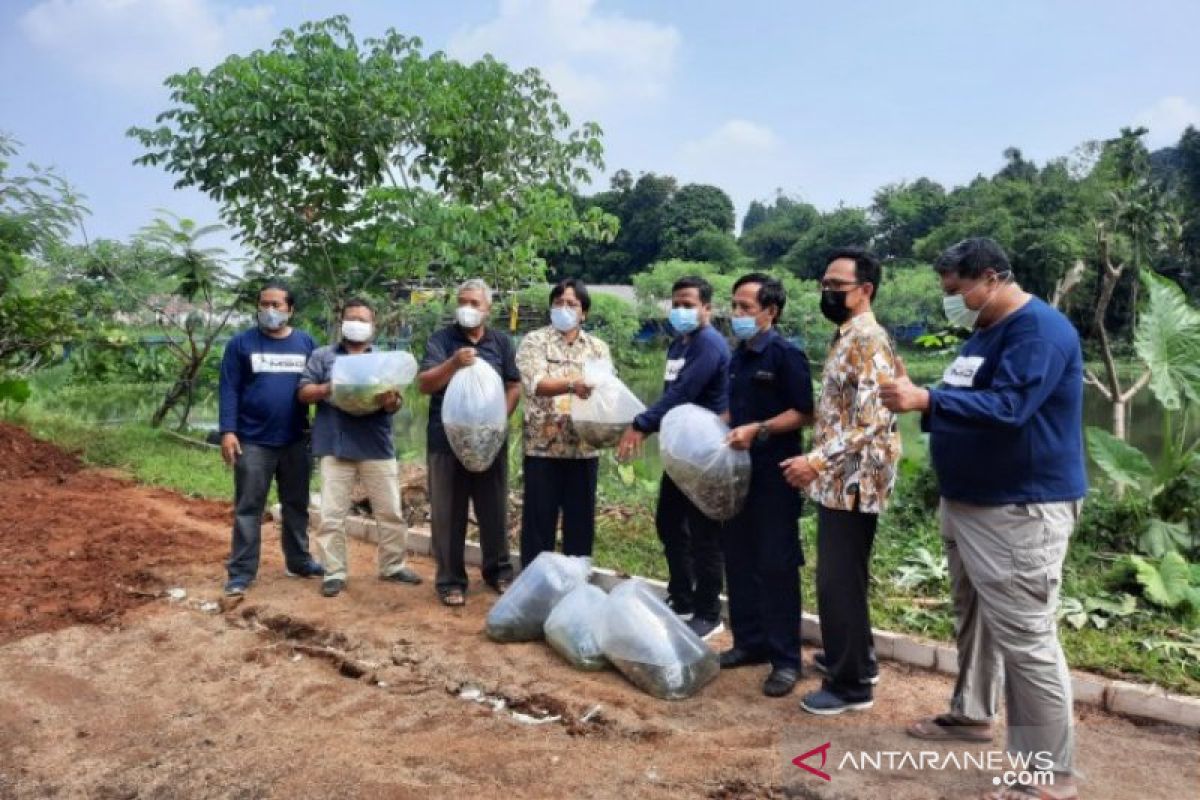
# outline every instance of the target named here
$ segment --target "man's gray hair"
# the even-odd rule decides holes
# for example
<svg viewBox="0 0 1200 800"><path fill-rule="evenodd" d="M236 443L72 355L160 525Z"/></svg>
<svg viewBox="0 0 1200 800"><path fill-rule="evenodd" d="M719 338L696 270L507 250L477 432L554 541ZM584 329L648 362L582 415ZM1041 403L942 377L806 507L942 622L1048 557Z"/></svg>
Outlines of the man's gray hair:
<svg viewBox="0 0 1200 800"><path fill-rule="evenodd" d="M460 284L457 290L456 295L460 294L465 291L478 291L482 293L489 306L492 302L492 292L489 286L484 280L477 278L473 278L467 280Z"/></svg>

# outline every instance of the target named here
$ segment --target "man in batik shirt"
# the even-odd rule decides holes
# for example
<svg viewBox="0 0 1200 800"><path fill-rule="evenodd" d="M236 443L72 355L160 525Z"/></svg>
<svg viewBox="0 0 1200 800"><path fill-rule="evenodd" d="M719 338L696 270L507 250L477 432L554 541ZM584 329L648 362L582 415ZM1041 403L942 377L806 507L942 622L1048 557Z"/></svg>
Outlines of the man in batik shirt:
<svg viewBox="0 0 1200 800"><path fill-rule="evenodd" d="M832 253L822 280L821 312L839 327L824 367L821 395L817 408L812 452L783 462L789 484L802 488L818 506L817 591L824 651L814 655L814 667L826 677L821 690L805 695L800 706L810 713L828 715L872 707L874 684L878 682L878 667L874 655L868 605L869 561L879 514L883 511L893 487L901 446L893 415L880 403L879 386L892 380L896 373L895 357L887 334L870 310L881 280L880 260L865 250L849 248Z"/></svg>

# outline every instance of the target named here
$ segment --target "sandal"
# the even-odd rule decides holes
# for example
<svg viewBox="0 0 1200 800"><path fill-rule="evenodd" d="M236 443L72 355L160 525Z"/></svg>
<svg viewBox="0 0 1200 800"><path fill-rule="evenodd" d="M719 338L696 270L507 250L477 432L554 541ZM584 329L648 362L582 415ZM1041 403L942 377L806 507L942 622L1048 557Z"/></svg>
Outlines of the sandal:
<svg viewBox="0 0 1200 800"><path fill-rule="evenodd" d="M443 605L450 607L459 607L464 606L466 601L464 591L457 589L451 589L439 593L440 599Z"/></svg>
<svg viewBox="0 0 1200 800"><path fill-rule="evenodd" d="M972 742L992 742L993 736L991 724L984 722L964 722L950 715L939 715L934 717L924 718L913 723L906 729L906 733L914 738L930 741L958 740Z"/></svg>
<svg viewBox="0 0 1200 800"><path fill-rule="evenodd" d="M513 580L511 577L502 577L489 584L494 591L499 595L503 595L512 586Z"/></svg>

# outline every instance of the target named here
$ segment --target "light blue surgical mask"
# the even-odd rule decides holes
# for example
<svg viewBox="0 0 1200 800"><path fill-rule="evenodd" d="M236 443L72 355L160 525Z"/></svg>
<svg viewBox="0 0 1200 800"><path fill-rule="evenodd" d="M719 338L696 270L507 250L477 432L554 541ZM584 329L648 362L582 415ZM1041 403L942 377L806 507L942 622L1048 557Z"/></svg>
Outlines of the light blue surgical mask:
<svg viewBox="0 0 1200 800"><path fill-rule="evenodd" d="M963 294L955 294L943 297L943 307L946 318L952 326L969 330L974 328L982 309L978 310L969 309L966 305Z"/></svg>
<svg viewBox="0 0 1200 800"><path fill-rule="evenodd" d="M258 310L257 318L258 323L264 330L271 331L278 331L285 327L290 317L289 313L272 308Z"/></svg>
<svg viewBox="0 0 1200 800"><path fill-rule="evenodd" d="M741 341L745 341L753 338L758 331L758 326L754 316L736 316L731 319L731 326L734 337Z"/></svg>
<svg viewBox="0 0 1200 800"><path fill-rule="evenodd" d="M685 335L691 333L699 327L699 310L694 308L672 308L669 314L669 322L673 330L680 335Z"/></svg>
<svg viewBox="0 0 1200 800"><path fill-rule="evenodd" d="M551 323L554 328L560 332L566 333L577 327L579 318L577 313L573 308L567 307L553 307L551 310Z"/></svg>

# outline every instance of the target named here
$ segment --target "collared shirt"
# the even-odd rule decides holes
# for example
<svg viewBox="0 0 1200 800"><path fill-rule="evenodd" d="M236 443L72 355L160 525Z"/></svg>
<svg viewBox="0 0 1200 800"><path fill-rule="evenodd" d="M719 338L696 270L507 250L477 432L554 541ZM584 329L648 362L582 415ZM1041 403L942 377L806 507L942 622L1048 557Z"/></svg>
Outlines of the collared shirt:
<svg viewBox="0 0 1200 800"><path fill-rule="evenodd" d="M812 380L808 359L802 351L783 337L773 327L748 342L741 343L733 354L730 366L730 389L729 408L731 427L766 421L790 409L809 415L813 410ZM773 436L764 443L755 442L750 451L755 468L778 467L778 462L801 452L801 436L798 430Z"/></svg>
<svg viewBox="0 0 1200 800"><path fill-rule="evenodd" d="M312 430L312 451L315 456L331 455L343 459L355 461L386 460L395 458L393 439L393 414L380 410L370 414L359 416L346 413L332 405L327 399L318 403ZM333 365L339 355L349 355L342 343L321 347L313 352L299 380L299 387L328 383L331 379ZM365 352L373 352L374 348L369 345Z"/></svg>
<svg viewBox="0 0 1200 800"><path fill-rule="evenodd" d="M516 359L525 395L524 414L524 451L529 456L559 458L595 458L599 453L581 440L574 428L570 416L572 395L566 394L550 397L536 396L537 384L546 379L569 378L581 379L584 362L595 359L611 360L609 348L605 342L582 331L569 343L564 335L550 325L531 332L524 337L518 350Z"/></svg>
<svg viewBox="0 0 1200 800"><path fill-rule="evenodd" d="M442 364L462 347L475 348L478 358L495 369L507 386L521 379L515 363L515 349L509 336L488 326L478 342L471 341L461 327L456 324L451 324L433 334L427 342L425 355L418 368L423 372ZM443 427L441 410L445 394L445 389L431 396L427 427L427 452L453 453ZM507 444L502 451L507 453Z"/></svg>
<svg viewBox="0 0 1200 800"><path fill-rule="evenodd" d="M878 514L883 511L895 483L897 463L901 454L901 442L894 415L879 401L879 384L895 377L895 356L887 333L870 312L855 317L841 325L825 362L820 397L815 418L813 449L807 456L818 477L805 488L811 500L831 509Z"/></svg>

